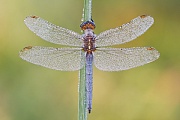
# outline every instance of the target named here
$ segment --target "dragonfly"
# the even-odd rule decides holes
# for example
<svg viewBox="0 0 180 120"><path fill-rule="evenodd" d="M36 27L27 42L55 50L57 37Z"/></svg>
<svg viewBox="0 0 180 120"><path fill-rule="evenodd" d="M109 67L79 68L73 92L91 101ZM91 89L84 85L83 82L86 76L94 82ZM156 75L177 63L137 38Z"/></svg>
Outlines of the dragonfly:
<svg viewBox="0 0 180 120"><path fill-rule="evenodd" d="M102 32L98 35L94 34L95 24L93 20L86 21L81 24L80 27L83 31L82 35L73 31L53 24L37 16L30 16L26 17L24 21L27 27L38 36L47 41L53 43L68 46L72 46L70 47L59 48L36 46L28 46L21 50L19 54L21 58L31 63L55 70L68 71L74 71L79 70L85 66L86 86L86 94L87 102L86 100L87 109L90 113L92 109L92 101L93 79L93 64L100 70L107 71L119 71L126 70L140 66L154 61L159 58L160 54L155 48L151 47L143 47L121 48L113 48L109 46L111 46L125 43L133 40L143 34L147 29L151 27L154 22L154 20L151 16L147 15L142 15L133 19L129 22L113 29L107 30Z"/></svg>

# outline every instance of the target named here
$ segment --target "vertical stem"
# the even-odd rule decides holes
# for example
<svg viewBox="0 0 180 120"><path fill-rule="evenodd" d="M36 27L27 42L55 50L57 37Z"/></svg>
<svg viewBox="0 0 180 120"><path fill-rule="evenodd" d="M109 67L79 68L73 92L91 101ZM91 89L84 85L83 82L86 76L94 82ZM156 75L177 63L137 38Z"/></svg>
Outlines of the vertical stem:
<svg viewBox="0 0 180 120"><path fill-rule="evenodd" d="M78 106L79 104L78 109L78 120L87 120L87 116L86 103L86 76L85 72L86 74L86 68L84 64L84 67L81 69L80 70L79 75L80 73L79 82L79 91L78 89L79 93L79 95ZM85 55L84 54L83 50L81 53L81 56Z"/></svg>
<svg viewBox="0 0 180 120"><path fill-rule="evenodd" d="M79 91L78 107L78 120L87 120L87 115L86 100L87 100L86 95L86 74L85 76L86 71L86 67L84 64L84 66L81 70L80 68L79 76L80 74L79 81L79 86L78 93ZM83 14L82 18L83 16L83 22L85 21L89 21L91 20L92 6L92 0L84 0L84 5ZM83 51L82 50L81 55L84 59L85 56Z"/></svg>
<svg viewBox="0 0 180 120"><path fill-rule="evenodd" d="M84 21L90 21L91 19L92 14L91 16L92 13L92 0L84 0L84 14L83 18L84 16Z"/></svg>

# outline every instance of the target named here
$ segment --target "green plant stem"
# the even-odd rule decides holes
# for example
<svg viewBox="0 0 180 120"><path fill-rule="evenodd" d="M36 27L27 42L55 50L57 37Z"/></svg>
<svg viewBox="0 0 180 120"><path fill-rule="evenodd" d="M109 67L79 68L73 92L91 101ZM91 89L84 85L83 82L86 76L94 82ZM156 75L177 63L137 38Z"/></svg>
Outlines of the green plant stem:
<svg viewBox="0 0 180 120"><path fill-rule="evenodd" d="M92 16L92 0L84 0L84 14L83 18L84 16L84 21L90 21Z"/></svg>
<svg viewBox="0 0 180 120"><path fill-rule="evenodd" d="M79 104L78 108L79 106L78 111L78 120L87 120L86 104L86 89L85 91L86 83L86 75L85 74L86 70L85 66L81 69L80 70L79 85L79 98L78 103L79 101L78 106ZM81 55L84 55L82 51Z"/></svg>
<svg viewBox="0 0 180 120"><path fill-rule="evenodd" d="M84 66L81 70L80 68L79 77L80 75L79 80L79 86L78 90L79 94L78 105L78 120L87 120L87 116L86 101L86 67L84 64ZM83 18L83 22L86 21L90 21L91 19L91 14L92 4L92 0L84 0ZM84 59L85 55L84 57L84 53L82 50L81 55Z"/></svg>

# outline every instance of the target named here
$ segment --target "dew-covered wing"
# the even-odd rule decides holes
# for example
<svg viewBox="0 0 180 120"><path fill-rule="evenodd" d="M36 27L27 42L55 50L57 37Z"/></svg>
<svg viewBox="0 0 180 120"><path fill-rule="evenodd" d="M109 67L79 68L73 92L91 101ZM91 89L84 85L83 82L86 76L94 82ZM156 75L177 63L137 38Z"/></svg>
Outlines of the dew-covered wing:
<svg viewBox="0 0 180 120"><path fill-rule="evenodd" d="M158 51L151 47L136 47L132 48L98 48L94 53L94 63L97 68L101 70L108 71L118 71L130 69L136 67L141 66L143 65L151 62L154 61L159 58L160 55Z"/></svg>
<svg viewBox="0 0 180 120"><path fill-rule="evenodd" d="M81 46L83 45L83 41L81 39L81 35L71 30L66 29L55 25L39 17L35 16L27 16L24 21L27 27L37 35L43 39L49 42L57 44L73 46Z"/></svg>
<svg viewBox="0 0 180 120"><path fill-rule="evenodd" d="M97 47L104 46L109 46L113 45L122 44L130 41L136 38L141 35L154 23L154 19L150 16L144 15L140 16L137 16L139 17L135 18L128 23L116 28L105 31L99 34L96 38L96 45Z"/></svg>
<svg viewBox="0 0 180 120"><path fill-rule="evenodd" d="M72 71L79 70L83 66L85 61L84 60L84 56L81 56L81 48L59 48L45 47L37 46L33 47L29 46L30 47L26 47L22 50L21 50L19 54L21 58L31 63L46 67L52 69L66 71Z"/></svg>

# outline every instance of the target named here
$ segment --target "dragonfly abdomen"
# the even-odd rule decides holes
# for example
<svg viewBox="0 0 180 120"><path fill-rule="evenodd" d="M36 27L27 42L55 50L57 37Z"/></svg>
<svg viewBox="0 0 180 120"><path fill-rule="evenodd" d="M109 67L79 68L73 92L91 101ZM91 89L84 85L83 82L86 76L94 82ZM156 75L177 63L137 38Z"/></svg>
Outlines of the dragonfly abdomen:
<svg viewBox="0 0 180 120"><path fill-rule="evenodd" d="M92 88L93 80L93 74L92 76L93 72L93 67L92 69L93 65L93 55L91 51L91 53L87 52L86 55L86 94L87 100L86 105L87 103L87 108L90 114L92 107L92 94L93 86Z"/></svg>

